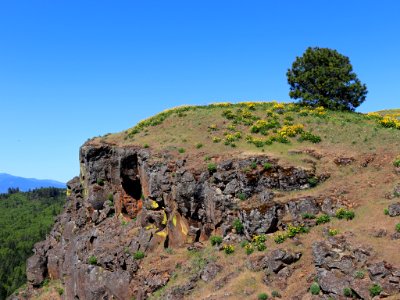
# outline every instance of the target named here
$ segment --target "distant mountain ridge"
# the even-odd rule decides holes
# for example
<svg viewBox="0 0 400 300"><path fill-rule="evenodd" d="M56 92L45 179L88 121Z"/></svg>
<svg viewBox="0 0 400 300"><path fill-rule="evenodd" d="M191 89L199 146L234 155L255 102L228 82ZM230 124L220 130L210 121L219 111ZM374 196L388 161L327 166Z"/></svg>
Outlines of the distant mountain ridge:
<svg viewBox="0 0 400 300"><path fill-rule="evenodd" d="M42 187L51 187L64 188L66 187L65 183L59 182L54 180L29 178L19 177L4 173L0 173L0 193L7 193L8 188L19 188L20 191L26 191Z"/></svg>

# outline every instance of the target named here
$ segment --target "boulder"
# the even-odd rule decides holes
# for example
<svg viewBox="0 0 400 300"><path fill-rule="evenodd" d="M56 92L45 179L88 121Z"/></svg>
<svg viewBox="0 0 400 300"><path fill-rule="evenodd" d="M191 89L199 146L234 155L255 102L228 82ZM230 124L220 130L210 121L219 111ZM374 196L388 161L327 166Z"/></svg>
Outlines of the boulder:
<svg viewBox="0 0 400 300"><path fill-rule="evenodd" d="M396 202L398 203L393 203L388 206L388 208L389 216L393 217L398 216L400 216L400 202Z"/></svg>

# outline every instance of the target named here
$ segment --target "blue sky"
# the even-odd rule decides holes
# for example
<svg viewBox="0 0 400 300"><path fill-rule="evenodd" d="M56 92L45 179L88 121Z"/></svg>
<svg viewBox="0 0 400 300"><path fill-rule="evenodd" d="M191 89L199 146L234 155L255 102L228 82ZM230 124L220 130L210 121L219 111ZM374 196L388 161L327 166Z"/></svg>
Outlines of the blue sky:
<svg viewBox="0 0 400 300"><path fill-rule="evenodd" d="M366 102L358 109L363 112L400 107L399 71L400 67L400 28L400 1L266 1L205 0L199 1L150 0L146 1L45 1L16 1L0 1L0 171L26 177L47 178L66 181L79 173L78 150L87 138L127 129L140 120L169 107L185 104L203 104L222 101L271 100L288 101L288 86L285 73L296 57L301 55L308 46L335 48L341 53L350 57L354 70L362 82L366 83L369 91Z"/></svg>

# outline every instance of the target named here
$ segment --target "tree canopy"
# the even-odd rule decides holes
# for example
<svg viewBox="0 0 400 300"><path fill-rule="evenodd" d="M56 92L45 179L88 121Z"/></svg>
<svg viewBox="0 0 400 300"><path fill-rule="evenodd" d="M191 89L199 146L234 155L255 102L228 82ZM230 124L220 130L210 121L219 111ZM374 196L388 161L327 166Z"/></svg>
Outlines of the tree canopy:
<svg viewBox="0 0 400 300"><path fill-rule="evenodd" d="M39 241L44 239L53 226L55 217L59 214L61 210L66 198L64 189L48 188L43 188L25 192L20 192L15 189L10 190L12 193L4 194L0 194L0 300L4 299L8 296L16 289L26 282L26 261L29 256L33 255L32 249L34 244Z"/></svg>
<svg viewBox="0 0 400 300"><path fill-rule="evenodd" d="M293 63L292 68L287 71L287 77L290 88L289 96L295 99L299 99L300 104L314 107L319 106L334 110L348 110L352 111L366 100L367 86L361 83L354 72L349 58L332 49L327 48L309 47L301 57L297 57Z"/></svg>

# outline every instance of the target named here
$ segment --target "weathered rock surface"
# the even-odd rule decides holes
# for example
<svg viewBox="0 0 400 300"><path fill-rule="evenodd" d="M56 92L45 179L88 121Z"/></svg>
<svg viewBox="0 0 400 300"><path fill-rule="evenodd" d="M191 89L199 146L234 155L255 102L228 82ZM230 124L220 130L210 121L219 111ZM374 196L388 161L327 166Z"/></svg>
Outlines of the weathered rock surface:
<svg viewBox="0 0 400 300"><path fill-rule="evenodd" d="M399 294L400 288L400 269L395 268L383 261L373 262L373 257L370 250L358 245L354 246L347 242L344 237L331 237L327 240L314 242L312 249L313 259L317 272L316 279L319 284L321 289L324 294L335 299L341 299L344 288L350 288L355 296L360 299L371 299L369 289L374 284L378 284L384 289L382 294L391 295ZM357 271L361 272L362 276L355 275Z"/></svg>
<svg viewBox="0 0 400 300"><path fill-rule="evenodd" d="M283 249L277 249L267 254L262 254L250 257L246 264L248 269L255 271L264 271L264 276L263 280L266 285L269 285L273 282L282 289L286 289L286 281L292 273L293 269L291 265L298 261L301 258L302 254L301 252L293 252L289 250Z"/></svg>
<svg viewBox="0 0 400 300"><path fill-rule="evenodd" d="M300 221L303 213L315 213L335 208L337 203L309 197L297 199L287 205L275 202L275 193L271 190L286 191L310 188L309 179L316 177L315 168L307 169L280 166L277 162L264 156L228 160L218 164L216 172L188 169L185 160L175 161L168 157L153 157L147 149L128 147L116 147L105 144L93 146L89 143L80 148L80 177L73 178L68 184L68 202L63 213L59 216L53 229L46 241L35 244L35 254L28 261L27 272L29 283L33 286L39 286L45 278L60 279L65 287L65 294L68 299L128 299L132 297L144 299L151 293L165 285L169 280L172 270L157 266L150 270L141 269L139 260L134 259L134 254L138 252L148 253L159 246L169 248L198 245L216 231L228 238L236 237L230 233L233 220L239 217L244 224L245 234L249 237L255 234L272 232L285 227L284 215ZM301 256L281 249L262 259L262 267L267 277L271 274L287 277L290 272L289 266ZM223 267L215 263L209 263L198 277L169 292L171 299L178 299L189 293L199 279L207 282L213 280ZM262 207L251 209L242 209L240 203L243 196L260 200ZM265 171L263 165L268 162L272 167Z"/></svg>
<svg viewBox="0 0 400 300"><path fill-rule="evenodd" d="M389 216L393 217L398 216L400 216L400 202L396 202L398 203L393 203L388 206Z"/></svg>

